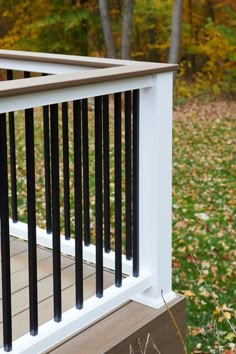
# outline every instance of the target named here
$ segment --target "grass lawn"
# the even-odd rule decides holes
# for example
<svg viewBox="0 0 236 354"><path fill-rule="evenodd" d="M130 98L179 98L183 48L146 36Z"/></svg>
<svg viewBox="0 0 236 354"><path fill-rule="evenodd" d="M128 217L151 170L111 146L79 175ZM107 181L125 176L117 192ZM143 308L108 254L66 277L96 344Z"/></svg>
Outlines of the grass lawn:
<svg viewBox="0 0 236 354"><path fill-rule="evenodd" d="M219 101L207 103L195 102L176 107L174 111L173 150L173 287L175 291L187 295L187 343L188 353L222 353L229 354L234 352L235 336L232 329L235 323L236 275L236 179L236 104L232 102ZM36 120L35 139L37 159L36 171L37 185L37 198L38 208L37 219L40 226L45 227L44 221L45 217L44 194L42 186L43 180L42 120ZM19 213L20 219L25 221L26 199L24 155L24 121L21 114L16 116L17 135L18 185L22 192L19 202L20 208ZM94 218L94 164L90 158L91 192L91 218ZM93 135L90 131L90 157L94 155L93 143L94 139ZM111 208L114 202L114 182L111 180ZM71 192L73 195L73 169L71 165ZM94 222L92 222L91 229L92 237L94 234ZM110 168L114 169L112 160ZM110 232L114 235L114 227Z"/></svg>
<svg viewBox="0 0 236 354"><path fill-rule="evenodd" d="M224 101L204 103L197 102L176 108L174 114L173 158L173 284L174 290L187 296L187 343L188 353L235 353L233 326L235 326L236 286L236 154L236 103Z"/></svg>

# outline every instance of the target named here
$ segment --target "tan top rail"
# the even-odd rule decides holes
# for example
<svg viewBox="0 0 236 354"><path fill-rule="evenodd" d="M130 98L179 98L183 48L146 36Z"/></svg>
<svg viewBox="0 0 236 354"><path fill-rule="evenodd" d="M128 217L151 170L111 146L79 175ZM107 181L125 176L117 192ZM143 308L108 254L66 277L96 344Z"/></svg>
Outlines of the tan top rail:
<svg viewBox="0 0 236 354"><path fill-rule="evenodd" d="M75 65L89 67L93 67L95 70L88 70L71 73L61 74L55 74L46 76L0 82L0 97L6 97L18 95L23 95L29 93L33 93L69 87L73 87L96 83L123 79L126 78L141 77L147 75L178 70L177 69L178 65L174 64L155 63L119 60L115 59L97 58L56 54L35 53L20 51L0 50L0 59L10 60L29 61L44 63L68 65Z"/></svg>

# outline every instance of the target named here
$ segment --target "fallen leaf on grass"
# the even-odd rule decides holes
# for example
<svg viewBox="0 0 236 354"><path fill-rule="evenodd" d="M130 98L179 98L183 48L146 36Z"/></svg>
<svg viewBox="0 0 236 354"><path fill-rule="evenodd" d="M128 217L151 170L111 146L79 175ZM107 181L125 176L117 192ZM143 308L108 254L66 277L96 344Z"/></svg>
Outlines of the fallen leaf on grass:
<svg viewBox="0 0 236 354"><path fill-rule="evenodd" d="M187 257L186 257L188 262L191 263L195 264L197 261L197 259L195 255L191 253L192 254L187 255Z"/></svg>
<svg viewBox="0 0 236 354"><path fill-rule="evenodd" d="M224 312L224 316L219 317L218 320L219 323L223 321L224 319L229 320L231 319L231 315L230 312Z"/></svg>
<svg viewBox="0 0 236 354"><path fill-rule="evenodd" d="M225 319L230 320L231 319L231 315L230 312L224 312L224 318L227 318Z"/></svg>
<svg viewBox="0 0 236 354"><path fill-rule="evenodd" d="M195 297L196 296L194 292L190 290L182 290L182 292L185 296L190 297Z"/></svg>
<svg viewBox="0 0 236 354"><path fill-rule="evenodd" d="M185 228L187 225L185 221L178 221L175 225L174 227L179 228Z"/></svg>
<svg viewBox="0 0 236 354"><path fill-rule="evenodd" d="M234 312L234 310L226 305L227 304L223 304L222 309L224 311L230 312Z"/></svg>
<svg viewBox="0 0 236 354"><path fill-rule="evenodd" d="M195 216L199 219L205 221L209 220L210 218L207 213L195 213Z"/></svg>
<svg viewBox="0 0 236 354"><path fill-rule="evenodd" d="M226 341L233 342L234 339L236 339L236 335L232 332L228 333L224 338Z"/></svg>
<svg viewBox="0 0 236 354"><path fill-rule="evenodd" d="M172 263L172 267L175 269L180 269L181 265L181 263L179 261L175 260L173 260Z"/></svg>
<svg viewBox="0 0 236 354"><path fill-rule="evenodd" d="M198 327L194 327L188 326L188 332L191 336L195 336L203 334L205 334L205 332L204 328Z"/></svg>

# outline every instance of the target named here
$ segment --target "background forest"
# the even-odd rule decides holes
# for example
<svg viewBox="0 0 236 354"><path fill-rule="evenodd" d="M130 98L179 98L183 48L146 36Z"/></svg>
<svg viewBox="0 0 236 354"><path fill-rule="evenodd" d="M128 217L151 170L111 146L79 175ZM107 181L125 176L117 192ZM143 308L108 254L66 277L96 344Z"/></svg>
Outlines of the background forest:
<svg viewBox="0 0 236 354"><path fill-rule="evenodd" d="M187 296L187 333L186 344L188 353L201 354L234 354L236 349L236 334L234 326L236 292L235 288L236 190L236 144L235 140L236 124L236 105L233 100L236 90L236 0L50 0L0 0L0 49L8 49L119 58L159 62L179 62L179 68L175 83L175 100L173 130L173 289ZM24 147L23 128L18 130L18 137ZM38 175L43 172L38 168ZM44 203L41 208L43 216Z"/></svg>
<svg viewBox="0 0 236 354"><path fill-rule="evenodd" d="M180 102L194 96L204 96L207 92L216 95L223 94L228 96L235 92L236 71L234 66L236 59L235 45L236 5L235 0L135 0L50 0L0 0L0 48L95 56L104 56L129 58L137 60L161 62L174 61L180 64L177 78L176 97ZM177 28L177 33L172 33L172 37L177 45L177 52L171 59L169 51L171 43L171 31L174 23ZM124 46L132 47L125 51Z"/></svg>

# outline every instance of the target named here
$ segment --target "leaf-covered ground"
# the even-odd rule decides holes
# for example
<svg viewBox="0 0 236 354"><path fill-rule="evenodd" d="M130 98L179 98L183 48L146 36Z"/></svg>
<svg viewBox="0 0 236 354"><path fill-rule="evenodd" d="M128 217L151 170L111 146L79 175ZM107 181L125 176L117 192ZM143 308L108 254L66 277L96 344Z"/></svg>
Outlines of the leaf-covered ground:
<svg viewBox="0 0 236 354"><path fill-rule="evenodd" d="M236 275L236 144L236 104L232 102L218 101L205 103L195 102L175 108L174 114L173 147L173 284L174 290L185 295L187 299L187 341L188 353L235 353L235 339Z"/></svg>

